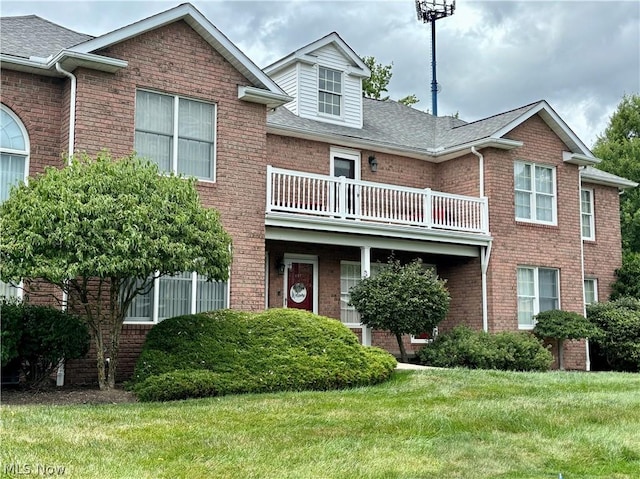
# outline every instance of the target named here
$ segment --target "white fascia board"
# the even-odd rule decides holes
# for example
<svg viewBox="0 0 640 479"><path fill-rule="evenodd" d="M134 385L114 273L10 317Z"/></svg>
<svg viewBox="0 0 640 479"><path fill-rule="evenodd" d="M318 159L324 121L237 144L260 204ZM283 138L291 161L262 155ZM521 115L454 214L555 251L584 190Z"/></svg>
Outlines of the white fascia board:
<svg viewBox="0 0 640 479"><path fill-rule="evenodd" d="M470 153L471 148L474 147L477 149L492 148L507 150L515 149L522 146L524 142L500 138L488 137L448 148L439 150L434 153L435 162L439 163Z"/></svg>
<svg viewBox="0 0 640 479"><path fill-rule="evenodd" d="M571 148L573 153L587 155L591 154L589 148L582 142L562 119L551 107L547 102L543 100L514 120L494 133L492 137L500 138L536 114L540 114L541 117L545 122L560 138L564 142Z"/></svg>
<svg viewBox="0 0 640 479"><path fill-rule="evenodd" d="M596 174L592 174L587 170L582 170L580 174L581 180L586 183L614 187L623 190L623 189L634 188L638 186L638 183L615 175L612 175L605 177Z"/></svg>
<svg viewBox="0 0 640 479"><path fill-rule="evenodd" d="M59 62L67 71L72 71L79 67L86 67L95 70L113 73L128 66L128 62L118 59L91 54L80 53L67 50L62 50L61 52L43 62L42 60L33 58L28 60L23 58L1 55L0 58L3 68L42 75L57 77L64 76L55 69L55 65Z"/></svg>
<svg viewBox="0 0 640 479"><path fill-rule="evenodd" d="M324 37L304 46L290 54L264 68L265 72L270 75L286 67L292 63L298 61L305 63L312 64L316 63L317 59L310 54L319 49L327 45L332 44L341 52L343 56L351 62L354 66L350 68L349 74L356 76L368 77L371 75L371 71L358 55L351 48L336 32L332 32Z"/></svg>
<svg viewBox="0 0 640 479"><path fill-rule="evenodd" d="M283 105L293 100L293 98L284 94L274 93L268 90L247 86L238 86L238 99L254 103L263 104L270 108L275 108Z"/></svg>
<svg viewBox="0 0 640 479"><path fill-rule="evenodd" d="M399 236L372 235L362 231L358 234L340 231L321 231L311 228L293 228L267 222L265 232L265 240L287 241L351 247L369 246L378 249L392 249L406 251L448 255L470 257L479 257L479 246L487 246L493 239L489 238L480 241L442 241L442 237L432 237L410 238Z"/></svg>
<svg viewBox="0 0 640 479"><path fill-rule="evenodd" d="M569 152L563 152L563 162L577 165L582 166L592 166L596 164L600 163L601 160L593 156Z"/></svg>
<svg viewBox="0 0 640 479"><path fill-rule="evenodd" d="M274 93L285 94L278 85L256 65L204 16L190 4L183 4L174 8L113 31L101 36L75 46L70 50L81 53L87 53L104 48L180 20L184 20L188 24L199 34L217 51L256 86L266 88Z"/></svg>

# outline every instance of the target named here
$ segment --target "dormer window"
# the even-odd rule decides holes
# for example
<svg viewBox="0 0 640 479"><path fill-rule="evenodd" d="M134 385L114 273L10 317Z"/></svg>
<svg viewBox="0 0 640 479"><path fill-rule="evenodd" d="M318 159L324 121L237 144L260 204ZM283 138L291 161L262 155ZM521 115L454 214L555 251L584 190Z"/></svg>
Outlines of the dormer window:
<svg viewBox="0 0 640 479"><path fill-rule="evenodd" d="M318 86L318 112L339 117L341 114L342 88L342 72L323 67L319 67Z"/></svg>

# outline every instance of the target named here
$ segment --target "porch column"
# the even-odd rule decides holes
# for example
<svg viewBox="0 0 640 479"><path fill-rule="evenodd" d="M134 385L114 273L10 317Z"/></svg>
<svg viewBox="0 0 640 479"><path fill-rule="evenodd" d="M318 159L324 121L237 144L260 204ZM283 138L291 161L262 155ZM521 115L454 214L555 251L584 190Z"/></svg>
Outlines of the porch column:
<svg viewBox="0 0 640 479"><path fill-rule="evenodd" d="M363 279L370 276L371 269L370 246L361 246L361 276ZM371 346L371 329L363 324L362 326L362 344L366 346Z"/></svg>

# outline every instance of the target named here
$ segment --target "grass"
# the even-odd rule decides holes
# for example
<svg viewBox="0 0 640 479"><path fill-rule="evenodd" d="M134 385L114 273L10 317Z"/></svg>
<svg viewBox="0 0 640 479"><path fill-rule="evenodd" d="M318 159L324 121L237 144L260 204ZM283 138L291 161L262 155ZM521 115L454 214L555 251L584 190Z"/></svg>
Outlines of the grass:
<svg viewBox="0 0 640 479"><path fill-rule="evenodd" d="M390 382L378 386L341 391L232 396L179 402L93 406L3 406L0 439L0 477L18 477L7 470L7 465L44 465L65 467L65 477L98 478L371 478L559 478L635 478L640 476L640 375L616 373L521 373L457 370L397 371Z"/></svg>

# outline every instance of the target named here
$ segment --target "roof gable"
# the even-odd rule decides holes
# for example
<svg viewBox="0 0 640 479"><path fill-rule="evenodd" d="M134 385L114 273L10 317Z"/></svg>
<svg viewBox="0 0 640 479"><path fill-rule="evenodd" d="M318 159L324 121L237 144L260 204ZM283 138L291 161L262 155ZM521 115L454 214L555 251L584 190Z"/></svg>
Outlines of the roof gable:
<svg viewBox="0 0 640 479"><path fill-rule="evenodd" d="M258 67L219 30L194 7L189 2L173 8L90 40L75 46L69 50L79 53L89 53L126 40L151 30L156 29L177 21L183 20L200 35L233 66L249 80L253 86L266 89L273 93L283 95L284 93L273 80Z"/></svg>
<svg viewBox="0 0 640 479"><path fill-rule="evenodd" d="M312 64L316 62L313 53L328 46L334 46L351 66L349 74L362 77L369 77L371 73L370 70L362 60L340 36L335 31L321 38L304 46L263 69L269 76L275 73L295 62L301 61L302 62Z"/></svg>

